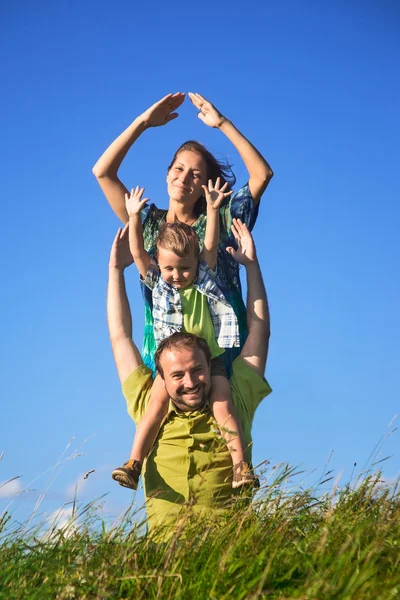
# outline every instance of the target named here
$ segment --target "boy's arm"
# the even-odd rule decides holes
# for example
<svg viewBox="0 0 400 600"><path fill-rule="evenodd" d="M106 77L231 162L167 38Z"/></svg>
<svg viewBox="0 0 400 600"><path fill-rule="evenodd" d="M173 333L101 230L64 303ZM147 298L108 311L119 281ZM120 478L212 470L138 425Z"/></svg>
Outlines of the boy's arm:
<svg viewBox="0 0 400 600"><path fill-rule="evenodd" d="M124 271L133 261L129 248L128 233L128 225L123 230L119 229L115 238L111 251L109 265L109 273L107 297L107 315L110 339L114 357L121 383L143 362L138 349L132 339L132 322L130 309L125 286Z"/></svg>
<svg viewBox="0 0 400 600"><path fill-rule="evenodd" d="M232 231L238 245L237 251L230 247L226 249L238 263L245 265L247 278L247 315L248 335L240 355L257 373L262 378L264 374L268 352L270 333L270 317L267 296L255 248L253 239L246 225L239 220L233 219Z"/></svg>
<svg viewBox="0 0 400 600"><path fill-rule="evenodd" d="M210 179L208 183L208 187L204 185L202 186L204 191L207 205L207 214L206 229L202 257L203 259L212 270L215 270L217 261L217 252L220 232L219 213L219 209L222 202L225 198L232 194L232 191L225 192L228 186L227 182L220 189L220 178L218 177L214 187Z"/></svg>
<svg viewBox="0 0 400 600"><path fill-rule="evenodd" d="M142 198L145 189L138 186L136 188L131 190L131 194L125 194L125 200L127 213L129 217L129 245L132 256L142 278L145 278L150 264L150 257L146 251L144 245L143 230L140 213L143 207L150 198Z"/></svg>

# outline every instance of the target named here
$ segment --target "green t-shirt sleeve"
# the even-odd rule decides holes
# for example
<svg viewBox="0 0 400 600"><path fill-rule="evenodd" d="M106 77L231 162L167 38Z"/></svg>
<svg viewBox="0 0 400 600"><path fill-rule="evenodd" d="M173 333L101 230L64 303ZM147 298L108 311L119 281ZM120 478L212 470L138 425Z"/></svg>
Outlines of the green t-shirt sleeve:
<svg viewBox="0 0 400 600"><path fill-rule="evenodd" d="M245 360L239 356L234 361L232 365L232 375L230 381L232 393L232 400L244 429L250 428L254 417L255 412L261 401L272 392L272 390L266 379L260 377L252 367L247 364Z"/></svg>
<svg viewBox="0 0 400 600"><path fill-rule="evenodd" d="M151 390L153 384L152 371L144 365L140 365L129 375L122 385L122 391L126 400L128 413L137 425L139 423L147 409L150 398Z"/></svg>

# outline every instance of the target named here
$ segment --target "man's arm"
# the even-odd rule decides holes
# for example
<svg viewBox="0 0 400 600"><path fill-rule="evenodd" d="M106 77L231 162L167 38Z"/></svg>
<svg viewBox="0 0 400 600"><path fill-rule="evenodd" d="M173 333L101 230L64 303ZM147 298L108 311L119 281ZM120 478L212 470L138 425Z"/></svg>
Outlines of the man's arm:
<svg viewBox="0 0 400 600"><path fill-rule="evenodd" d="M110 256L107 301L107 317L111 344L118 373L121 383L139 366L143 364L140 353L132 339L132 322L130 309L125 286L124 271L133 261L129 248L129 238L128 225L123 230L119 229L113 243Z"/></svg>
<svg viewBox="0 0 400 600"><path fill-rule="evenodd" d="M239 249L227 248L228 252L233 256L236 261L245 266L247 278L247 314L248 336L241 352L241 356L257 373L260 377L264 377L269 345L270 331L270 317L267 297L259 263L256 253L253 239L247 227L239 220L234 219L232 229L235 238Z"/></svg>

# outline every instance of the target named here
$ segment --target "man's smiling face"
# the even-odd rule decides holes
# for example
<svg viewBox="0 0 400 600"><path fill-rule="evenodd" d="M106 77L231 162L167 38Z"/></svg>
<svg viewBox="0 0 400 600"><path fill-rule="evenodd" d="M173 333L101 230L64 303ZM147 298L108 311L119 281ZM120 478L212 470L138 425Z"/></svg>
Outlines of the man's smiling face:
<svg viewBox="0 0 400 600"><path fill-rule="evenodd" d="M182 347L165 350L160 357L160 362L163 372L164 382L166 389L177 408L184 412L200 410L206 403L211 386L210 366L203 351L197 347L188 348L183 346Z"/></svg>

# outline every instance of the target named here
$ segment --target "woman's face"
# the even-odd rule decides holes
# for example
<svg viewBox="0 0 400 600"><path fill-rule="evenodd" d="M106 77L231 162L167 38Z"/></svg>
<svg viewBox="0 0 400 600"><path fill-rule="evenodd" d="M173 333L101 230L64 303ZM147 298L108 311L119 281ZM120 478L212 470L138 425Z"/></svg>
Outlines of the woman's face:
<svg viewBox="0 0 400 600"><path fill-rule="evenodd" d="M167 176L168 192L170 199L193 206L203 193L202 186L207 183L207 166L203 157L195 152L188 150L182 150L177 157L170 169Z"/></svg>

